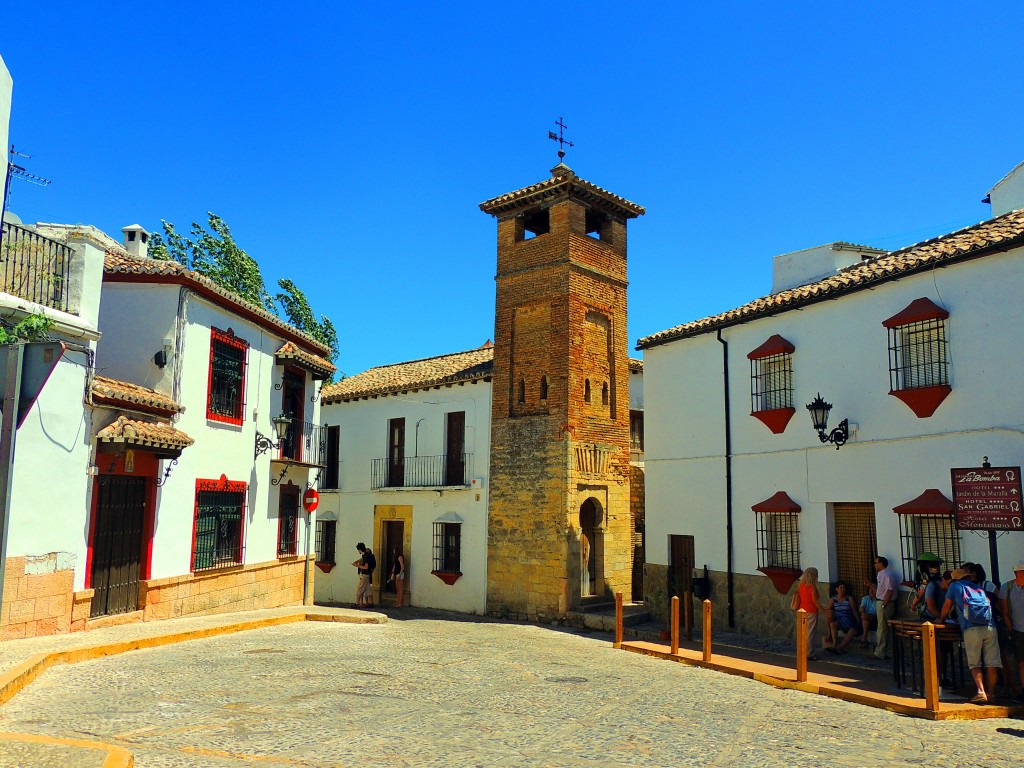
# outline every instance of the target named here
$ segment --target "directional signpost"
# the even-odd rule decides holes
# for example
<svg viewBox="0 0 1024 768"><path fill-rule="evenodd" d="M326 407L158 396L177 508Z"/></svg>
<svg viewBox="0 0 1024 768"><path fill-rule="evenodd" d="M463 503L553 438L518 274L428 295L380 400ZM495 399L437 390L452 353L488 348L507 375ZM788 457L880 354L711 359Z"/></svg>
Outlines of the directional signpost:
<svg viewBox="0 0 1024 768"><path fill-rule="evenodd" d="M1024 531L1024 517L1022 513L1021 467L991 467L986 460L982 467L950 469L957 527L961 530L988 530L991 564L991 579L998 583L999 579L996 541L997 531Z"/></svg>

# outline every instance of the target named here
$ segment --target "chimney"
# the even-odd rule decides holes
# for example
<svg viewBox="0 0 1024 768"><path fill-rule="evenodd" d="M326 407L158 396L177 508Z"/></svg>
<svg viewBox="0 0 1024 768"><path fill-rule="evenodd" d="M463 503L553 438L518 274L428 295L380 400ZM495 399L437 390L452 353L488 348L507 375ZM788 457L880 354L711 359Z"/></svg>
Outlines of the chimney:
<svg viewBox="0 0 1024 768"><path fill-rule="evenodd" d="M141 258L147 258L149 233L139 225L135 224L122 228L124 235L124 248L132 255Z"/></svg>

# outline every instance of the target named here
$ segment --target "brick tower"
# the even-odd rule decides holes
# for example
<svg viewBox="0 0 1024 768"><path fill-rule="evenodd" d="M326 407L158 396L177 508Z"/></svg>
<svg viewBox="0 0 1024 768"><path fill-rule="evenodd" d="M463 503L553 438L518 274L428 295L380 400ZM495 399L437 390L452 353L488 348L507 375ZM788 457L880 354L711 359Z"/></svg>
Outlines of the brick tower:
<svg viewBox="0 0 1024 768"><path fill-rule="evenodd" d="M532 620L558 618L586 603L606 601L617 590L630 594L632 557L630 497L626 241L626 220L643 214L645 209L578 177L561 161L547 180L486 201L479 207L498 219L498 229L488 541L487 611Z"/></svg>

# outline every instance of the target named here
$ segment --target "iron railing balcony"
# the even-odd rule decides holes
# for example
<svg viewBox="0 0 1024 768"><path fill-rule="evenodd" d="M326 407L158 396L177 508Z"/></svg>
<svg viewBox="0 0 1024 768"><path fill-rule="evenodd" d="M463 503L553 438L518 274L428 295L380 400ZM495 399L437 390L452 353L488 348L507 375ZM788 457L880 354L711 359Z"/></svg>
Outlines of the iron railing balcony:
<svg viewBox="0 0 1024 768"><path fill-rule="evenodd" d="M326 447L327 426L307 422L300 422L292 421L285 436L282 440L276 461L300 464L318 467L326 467L327 462Z"/></svg>
<svg viewBox="0 0 1024 768"><path fill-rule="evenodd" d="M69 302L71 266L74 250L70 247L9 222L4 222L0 234L0 290L38 304L65 312L69 311Z"/></svg>
<svg viewBox="0 0 1024 768"><path fill-rule="evenodd" d="M470 474L472 453L427 456L372 459L371 464L371 488L375 490L385 488L422 488L465 487L470 485L469 478Z"/></svg>

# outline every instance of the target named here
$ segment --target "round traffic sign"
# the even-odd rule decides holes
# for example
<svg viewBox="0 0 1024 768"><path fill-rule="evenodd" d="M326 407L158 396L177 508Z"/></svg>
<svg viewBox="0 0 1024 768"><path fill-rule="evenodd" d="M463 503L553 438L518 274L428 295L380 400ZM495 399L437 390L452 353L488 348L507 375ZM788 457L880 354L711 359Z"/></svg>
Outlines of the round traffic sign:
<svg viewBox="0 0 1024 768"><path fill-rule="evenodd" d="M314 489L311 488L306 490L303 496L303 505L306 511L312 513L317 509L319 502L319 493Z"/></svg>

